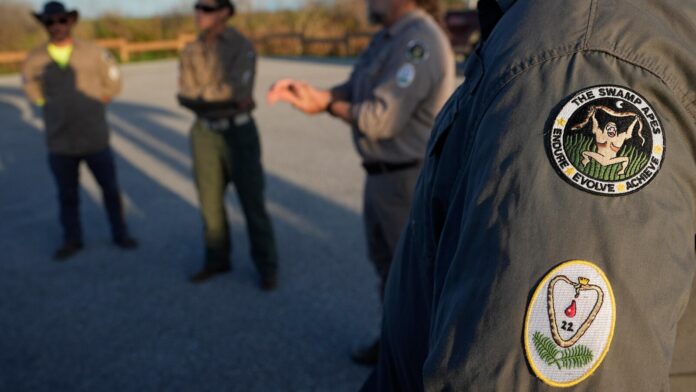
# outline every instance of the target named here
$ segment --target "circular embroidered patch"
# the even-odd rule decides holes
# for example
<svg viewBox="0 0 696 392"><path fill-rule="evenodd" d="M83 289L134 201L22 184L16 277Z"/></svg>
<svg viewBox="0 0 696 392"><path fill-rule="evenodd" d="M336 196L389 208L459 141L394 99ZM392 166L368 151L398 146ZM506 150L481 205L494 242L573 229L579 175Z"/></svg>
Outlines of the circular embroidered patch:
<svg viewBox="0 0 696 392"><path fill-rule="evenodd" d="M641 96L636 92L624 87L607 85L601 85L582 90L575 94L562 108L553 123L551 130L546 133L546 145L550 160L561 177L576 187L591 193L610 196L625 195L639 190L647 185L658 173L664 160L665 148L664 128L653 107Z"/></svg>
<svg viewBox="0 0 696 392"><path fill-rule="evenodd" d="M609 349L613 335L615 323L615 301L610 283L601 269L591 262L579 260L574 260L560 264L545 276L536 288L528 307L525 323L524 338L525 351L527 359L536 376L549 385L557 387L569 387L579 383L591 375L600 365Z"/></svg>
<svg viewBox="0 0 696 392"><path fill-rule="evenodd" d="M397 72L396 78L396 82L399 87L404 88L409 87L415 79L416 71L415 66L410 63L406 63L401 66Z"/></svg>
<svg viewBox="0 0 696 392"><path fill-rule="evenodd" d="M423 61L427 60L429 57L429 52L424 44L417 40L411 40L407 45L407 50L406 55L407 59L417 63Z"/></svg>

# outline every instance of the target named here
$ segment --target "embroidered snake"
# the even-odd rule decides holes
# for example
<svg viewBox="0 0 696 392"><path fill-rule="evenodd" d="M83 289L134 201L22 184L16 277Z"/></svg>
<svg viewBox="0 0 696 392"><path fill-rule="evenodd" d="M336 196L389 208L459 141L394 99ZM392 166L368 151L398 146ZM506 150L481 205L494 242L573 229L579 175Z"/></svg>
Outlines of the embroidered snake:
<svg viewBox="0 0 696 392"><path fill-rule="evenodd" d="M548 288L548 295L547 300L548 312L551 325L552 336L557 345L563 348L567 348L573 346L583 336L594 320L602 307L604 294L602 289L598 285L589 284L589 279L583 278L578 278L579 282L575 283L565 276L560 275L553 278L550 282ZM554 306L554 300L553 291L555 284L560 281L563 281L575 287L576 294L575 298L579 297L580 291L595 291L598 295L596 304L585 322L581 326L575 335L569 340L565 340L559 335Z"/></svg>

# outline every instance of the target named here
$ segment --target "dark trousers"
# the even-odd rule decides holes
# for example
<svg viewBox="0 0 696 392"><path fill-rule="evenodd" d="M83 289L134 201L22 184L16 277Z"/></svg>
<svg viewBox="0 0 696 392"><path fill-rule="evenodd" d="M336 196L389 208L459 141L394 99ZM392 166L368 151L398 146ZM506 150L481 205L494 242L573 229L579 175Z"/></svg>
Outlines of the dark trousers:
<svg viewBox="0 0 696 392"><path fill-rule="evenodd" d="M204 123L197 121L191 130L191 144L194 176L199 198L203 222L207 265L211 266L230 265L229 257L232 246L230 231L225 206L225 194L228 183L234 184L245 216L251 247L251 255L258 271L262 274L276 273L277 267L277 256L275 238L271 222L266 209L264 199L265 179L261 161L261 149L257 127L253 120L241 126L231 125L227 130L215 131L207 128Z"/></svg>
<svg viewBox="0 0 696 392"><path fill-rule="evenodd" d="M69 156L49 153L49 164L58 188L60 211L60 221L63 229L64 241L69 242L81 243L83 238L79 214L79 163L84 160L101 188L104 204L110 224L113 239L117 240L127 235L127 231L124 219L120 193L118 185L113 157L110 148L97 153L81 156Z"/></svg>
<svg viewBox="0 0 696 392"><path fill-rule="evenodd" d="M421 167L417 167L390 173L367 176L364 191L363 217L367 242L369 257L375 267L380 278L380 293L383 295L391 264L397 244L408 220L413 194Z"/></svg>

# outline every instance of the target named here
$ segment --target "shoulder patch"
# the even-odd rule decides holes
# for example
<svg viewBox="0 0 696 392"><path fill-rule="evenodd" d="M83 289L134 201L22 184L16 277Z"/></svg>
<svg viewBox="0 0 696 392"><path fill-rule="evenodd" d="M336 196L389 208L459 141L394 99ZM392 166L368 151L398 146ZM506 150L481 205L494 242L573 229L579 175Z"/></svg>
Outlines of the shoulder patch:
<svg viewBox="0 0 696 392"><path fill-rule="evenodd" d="M242 74L241 83L244 85L248 85L250 82L252 78L252 74L251 70L247 70Z"/></svg>
<svg viewBox="0 0 696 392"><path fill-rule="evenodd" d="M109 50L103 49L102 52L102 60L107 63L110 64L112 64L116 62Z"/></svg>
<svg viewBox="0 0 696 392"><path fill-rule="evenodd" d="M398 86L402 88L406 88L410 86L413 82L415 78L416 74L416 70L414 65L410 63L404 63L398 70L396 76L396 82Z"/></svg>
<svg viewBox="0 0 696 392"><path fill-rule="evenodd" d="M109 78L113 81L118 81L120 78L120 72L117 66L116 65L112 65L109 67L108 74Z"/></svg>
<svg viewBox="0 0 696 392"><path fill-rule="evenodd" d="M607 196L618 196L633 193L643 188L656 177L662 165L665 154L665 136L662 124L655 110L646 99L636 92L625 87L609 85L601 85L582 90L573 95L562 108L545 134L547 151L552 164L562 178L577 188L595 194Z"/></svg>
<svg viewBox="0 0 696 392"><path fill-rule="evenodd" d="M536 288L529 303L525 320L524 337L525 353L530 366L537 377L547 384L556 387L568 387L578 384L590 376L600 366L610 347L614 331L616 315L615 301L611 285L603 271L593 263L581 260L572 260L558 265L543 278Z"/></svg>
<svg viewBox="0 0 696 392"><path fill-rule="evenodd" d="M408 60L416 63L424 61L429 58L429 52L427 48L424 44L417 40L412 40L408 43L407 48L406 56Z"/></svg>
<svg viewBox="0 0 696 392"><path fill-rule="evenodd" d="M112 81L116 81L120 79L120 72L116 64L117 64L115 60L109 50L104 49L102 52L102 59L108 66L108 76Z"/></svg>

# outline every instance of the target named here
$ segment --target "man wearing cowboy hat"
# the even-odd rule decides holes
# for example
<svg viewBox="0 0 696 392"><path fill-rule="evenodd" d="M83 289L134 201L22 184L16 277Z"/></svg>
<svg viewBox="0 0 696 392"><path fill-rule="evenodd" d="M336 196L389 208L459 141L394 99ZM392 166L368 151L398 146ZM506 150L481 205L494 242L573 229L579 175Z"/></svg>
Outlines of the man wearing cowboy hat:
<svg viewBox="0 0 696 392"><path fill-rule="evenodd" d="M113 157L109 145L109 132L105 112L107 103L120 91L121 85L120 73L111 55L105 50L92 43L73 39L71 33L79 17L77 10L68 10L61 2L51 1L45 4L42 12L33 14L44 26L49 36L49 42L40 46L29 53L22 70L24 90L29 99L36 105L42 108L49 154L48 160L58 188L60 211L60 219L64 234L63 243L53 256L58 260L65 260L83 248L82 231L79 216L79 163L85 161L101 188L114 244L125 249L137 248L137 242L129 234L123 216L123 210Z"/></svg>

